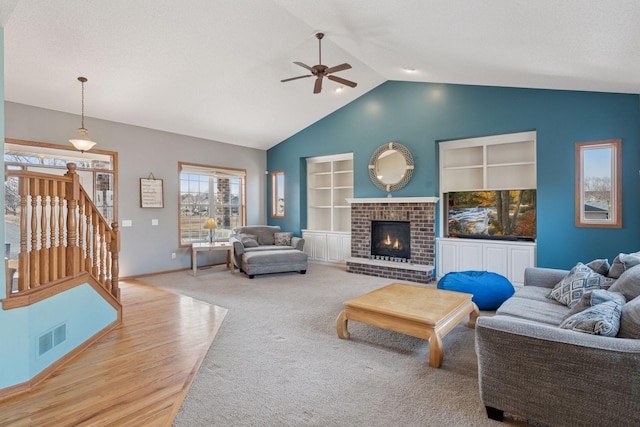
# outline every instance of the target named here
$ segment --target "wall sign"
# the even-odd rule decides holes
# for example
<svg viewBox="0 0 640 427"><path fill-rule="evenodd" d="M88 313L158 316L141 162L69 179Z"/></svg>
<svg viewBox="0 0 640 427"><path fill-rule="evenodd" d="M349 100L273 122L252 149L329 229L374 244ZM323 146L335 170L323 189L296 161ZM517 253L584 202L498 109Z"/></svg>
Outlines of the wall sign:
<svg viewBox="0 0 640 427"><path fill-rule="evenodd" d="M163 193L163 179L155 179L151 173L149 178L140 178L140 203L142 208L164 208Z"/></svg>

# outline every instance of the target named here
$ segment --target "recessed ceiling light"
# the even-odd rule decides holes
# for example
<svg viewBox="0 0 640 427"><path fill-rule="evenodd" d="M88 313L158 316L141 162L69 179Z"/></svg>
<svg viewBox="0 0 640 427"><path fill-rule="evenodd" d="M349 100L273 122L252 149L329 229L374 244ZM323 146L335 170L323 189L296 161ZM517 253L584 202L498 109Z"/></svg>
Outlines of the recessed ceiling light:
<svg viewBox="0 0 640 427"><path fill-rule="evenodd" d="M416 72L416 69L411 67L403 67L403 70L408 73L412 73Z"/></svg>
<svg viewBox="0 0 640 427"><path fill-rule="evenodd" d="M338 93L342 92L344 88L341 86L335 89L336 94L337 93Z"/></svg>

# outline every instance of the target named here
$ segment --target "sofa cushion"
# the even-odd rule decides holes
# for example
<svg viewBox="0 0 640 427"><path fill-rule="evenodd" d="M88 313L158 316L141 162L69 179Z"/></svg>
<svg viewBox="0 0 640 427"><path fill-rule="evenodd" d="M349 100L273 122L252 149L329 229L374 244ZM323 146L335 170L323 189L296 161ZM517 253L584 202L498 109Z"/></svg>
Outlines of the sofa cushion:
<svg viewBox="0 0 640 427"><path fill-rule="evenodd" d="M260 245L274 245L274 233L281 231L279 226L256 225L254 226L246 226L238 227L234 230L236 234L252 234L257 236L257 240Z"/></svg>
<svg viewBox="0 0 640 427"><path fill-rule="evenodd" d="M293 233L289 232L277 232L275 233L274 234L274 244L278 246L291 246L292 239L293 235Z"/></svg>
<svg viewBox="0 0 640 427"><path fill-rule="evenodd" d="M248 234L242 234L238 235L239 240L240 240L245 248L252 247L256 247L259 245L257 240L257 236L256 235Z"/></svg>
<svg viewBox="0 0 640 427"><path fill-rule="evenodd" d="M635 266L640 264L640 251L635 253L627 254L621 253L615 258L608 273L608 277L614 278L618 278L627 270Z"/></svg>
<svg viewBox="0 0 640 427"><path fill-rule="evenodd" d="M569 317L560 324L560 328L597 335L613 337L618 333L620 326L621 306L618 302L612 301L607 301L588 308Z"/></svg>
<svg viewBox="0 0 640 427"><path fill-rule="evenodd" d="M550 289L546 287L532 286L524 286L516 289L514 297L524 298L544 302L551 302L548 298L549 293Z"/></svg>
<svg viewBox="0 0 640 427"><path fill-rule="evenodd" d="M629 302L640 295L640 265L637 265L630 268L620 275L620 276L610 288L609 290L622 293Z"/></svg>
<svg viewBox="0 0 640 427"><path fill-rule="evenodd" d="M622 306L620 322L620 329L617 336L623 338L629 338L640 339L640 297L637 297Z"/></svg>
<svg viewBox="0 0 640 427"><path fill-rule="evenodd" d="M608 301L614 301L622 306L627 302L623 294L619 292L613 292L610 290L596 289L591 291L586 292L581 298L569 311L565 317L565 319L588 308L602 303Z"/></svg>
<svg viewBox="0 0 640 427"><path fill-rule="evenodd" d="M507 315L512 317L524 319L539 323L545 323L557 327L562 321L568 311L567 307L561 304L547 298L546 301L539 301L513 296L503 303L495 313L499 315Z"/></svg>
<svg viewBox="0 0 640 427"><path fill-rule="evenodd" d="M597 259L585 264L589 267L594 271L599 274L606 276L608 275L610 269L610 265L608 261L608 259Z"/></svg>
<svg viewBox="0 0 640 427"><path fill-rule="evenodd" d="M614 279L606 277L593 271L590 267L579 262L575 267L571 269L567 276L560 281L549 293L549 298L553 299L571 308L577 303L585 292L589 290L604 288L608 288L614 281Z"/></svg>

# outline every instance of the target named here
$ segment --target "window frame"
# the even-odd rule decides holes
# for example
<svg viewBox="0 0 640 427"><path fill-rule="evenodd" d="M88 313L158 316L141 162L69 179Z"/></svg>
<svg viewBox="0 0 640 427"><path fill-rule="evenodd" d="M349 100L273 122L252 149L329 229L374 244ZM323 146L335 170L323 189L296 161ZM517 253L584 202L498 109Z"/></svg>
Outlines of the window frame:
<svg viewBox="0 0 640 427"><path fill-rule="evenodd" d="M194 240L184 241L183 236L182 211L183 207L182 198L183 193L182 188L183 173L187 173L193 175L207 176L209 180L208 191L210 196L214 194L213 181L216 177L221 178L240 179L239 196L239 205L223 205L231 207L237 206L239 211L240 225L246 225L246 187L247 173L246 169L200 164L180 161L178 165L178 244L180 248L188 248L192 246L192 243L208 241L208 231L203 232L201 227L199 240ZM208 207L210 213L216 206L214 197L208 197L209 202ZM216 222L218 222L218 229L225 229L221 222L216 218ZM206 173L199 173L198 169ZM207 216L202 223L203 224L209 216ZM217 241L223 240L221 239L214 239ZM230 228L233 229L235 225Z"/></svg>
<svg viewBox="0 0 640 427"><path fill-rule="evenodd" d="M286 215L285 174L284 170L271 172L271 217L283 219ZM277 200L282 199L282 206L281 209Z"/></svg>

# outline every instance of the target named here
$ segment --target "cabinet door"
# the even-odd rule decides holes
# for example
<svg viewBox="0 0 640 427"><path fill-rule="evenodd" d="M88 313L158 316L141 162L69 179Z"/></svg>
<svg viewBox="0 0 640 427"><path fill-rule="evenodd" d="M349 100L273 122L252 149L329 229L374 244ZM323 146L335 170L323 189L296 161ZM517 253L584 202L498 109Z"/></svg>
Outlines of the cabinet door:
<svg viewBox="0 0 640 427"><path fill-rule="evenodd" d="M523 286L524 284L524 272L527 267L535 267L535 247L511 247L509 250L509 264L510 270L508 278L514 285Z"/></svg>
<svg viewBox="0 0 640 427"><path fill-rule="evenodd" d="M453 242L447 242L438 240L437 245L437 274L439 278L450 272L457 271L458 245Z"/></svg>
<svg viewBox="0 0 640 427"><path fill-rule="evenodd" d="M315 261L320 261L324 262L327 258L327 245L326 234L315 234L313 240L313 255L312 259Z"/></svg>
<svg viewBox="0 0 640 427"><path fill-rule="evenodd" d="M497 245L485 244L483 248L484 266L483 270L496 273L502 275L507 278L509 277L508 258L508 251L506 246L502 245Z"/></svg>
<svg viewBox="0 0 640 427"><path fill-rule="evenodd" d="M342 250L340 235L334 234L327 234L326 246L327 252L327 256L326 261L336 263L342 261L341 248Z"/></svg>
<svg viewBox="0 0 640 427"><path fill-rule="evenodd" d="M351 235L342 235L341 238L341 258L339 262L344 263L346 258L351 257Z"/></svg>
<svg viewBox="0 0 640 427"><path fill-rule="evenodd" d="M471 270L480 271L484 269L483 260L483 246L481 243L465 242L460 244L460 260L459 271L464 271Z"/></svg>

